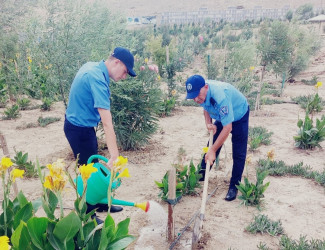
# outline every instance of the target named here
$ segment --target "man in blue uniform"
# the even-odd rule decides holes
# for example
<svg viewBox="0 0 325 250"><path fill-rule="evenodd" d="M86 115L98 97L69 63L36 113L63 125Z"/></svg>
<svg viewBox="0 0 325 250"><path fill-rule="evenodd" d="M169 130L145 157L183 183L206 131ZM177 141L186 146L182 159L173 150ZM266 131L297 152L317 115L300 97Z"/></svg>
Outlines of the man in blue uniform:
<svg viewBox="0 0 325 250"><path fill-rule="evenodd" d="M121 47L117 47L107 60L98 62L89 62L85 64L80 68L75 77L70 90L68 106L66 112L66 117L64 125L64 131L66 136L73 151L75 159L79 153L79 165L86 164L90 156L98 153L98 148L97 139L94 127L97 127L99 122L102 121L106 141L110 155L110 159L107 165L109 169L113 166L113 162L118 158L119 154L110 109L111 105L109 100L111 94L109 86L111 78L116 82L125 79L128 74L133 77L137 76L133 69L134 63L134 58L130 51ZM88 203L87 213L96 208L100 211L107 210L107 204L98 204L93 206ZM110 212L118 212L122 210L122 207L112 206ZM97 217L96 221L101 222Z"/></svg>
<svg viewBox="0 0 325 250"><path fill-rule="evenodd" d="M230 133L232 133L233 168L229 188L225 200L230 201L236 199L237 193L238 191L235 185L238 185L241 180L245 164L247 149L249 114L249 108L248 103L243 94L238 91L235 87L228 83L218 81L210 80L205 81L203 77L199 75L193 75L186 80L187 99L192 99L197 103L204 108L204 115L206 126L209 131L212 130L214 134L213 144L202 160L201 165L202 169L200 173L202 174L204 179L206 165L206 161L213 163L219 155L222 146L226 140ZM212 121L214 119L214 124Z"/></svg>

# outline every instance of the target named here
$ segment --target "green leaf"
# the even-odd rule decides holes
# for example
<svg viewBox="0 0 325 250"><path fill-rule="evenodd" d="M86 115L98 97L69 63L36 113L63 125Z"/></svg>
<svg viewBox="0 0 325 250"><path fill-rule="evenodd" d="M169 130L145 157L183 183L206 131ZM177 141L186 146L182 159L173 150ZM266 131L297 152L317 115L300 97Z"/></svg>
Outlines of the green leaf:
<svg viewBox="0 0 325 250"><path fill-rule="evenodd" d="M31 237L31 239L34 245L40 249L44 249L43 238L43 236L46 232L47 226L49 221L48 218L43 217L39 218L37 217L33 217L28 220L27 225L28 230Z"/></svg>
<svg viewBox="0 0 325 250"><path fill-rule="evenodd" d="M106 247L109 243L109 237L110 239L112 235L110 233L110 236L108 235L110 230L112 230L112 226L106 226L108 227L103 227L101 231L101 235L99 245L98 250L106 250Z"/></svg>
<svg viewBox="0 0 325 250"><path fill-rule="evenodd" d="M39 198L33 201L32 202L33 210L35 214L42 205L42 198Z"/></svg>
<svg viewBox="0 0 325 250"><path fill-rule="evenodd" d="M25 222L27 222L33 215L33 207L31 203L29 202L15 214L14 221L14 229L16 229L19 225L21 220Z"/></svg>
<svg viewBox="0 0 325 250"><path fill-rule="evenodd" d="M115 240L109 244L107 249L109 250L113 250L124 249L130 245L130 244L136 240L136 237L129 235L128 235L116 240Z"/></svg>
<svg viewBox="0 0 325 250"><path fill-rule="evenodd" d="M193 190L195 188L197 181L195 174L191 172L190 177L189 175L189 180L190 190Z"/></svg>
<svg viewBox="0 0 325 250"><path fill-rule="evenodd" d="M155 181L154 181L158 188L163 188L163 184L159 182Z"/></svg>
<svg viewBox="0 0 325 250"><path fill-rule="evenodd" d="M55 236L53 232L54 228L55 228L56 222L50 222L47 231L47 237L52 247L57 250L61 250L65 248L64 243L56 237Z"/></svg>
<svg viewBox="0 0 325 250"><path fill-rule="evenodd" d="M116 229L115 238L119 238L123 236L126 236L128 233L128 229L130 221L130 218L128 218L124 220L120 222L119 222Z"/></svg>
<svg viewBox="0 0 325 250"><path fill-rule="evenodd" d="M53 233L57 238L63 242L67 242L74 237L79 230L81 226L81 222L79 218L75 213L76 212L72 211L65 217L60 220L56 225L54 229Z"/></svg>
<svg viewBox="0 0 325 250"><path fill-rule="evenodd" d="M178 183L177 182L176 189L182 189L183 187L183 183Z"/></svg>
<svg viewBox="0 0 325 250"><path fill-rule="evenodd" d="M28 202L28 201L24 195L22 191L20 191L17 196L17 198L19 202L21 208L25 206Z"/></svg>
<svg viewBox="0 0 325 250"><path fill-rule="evenodd" d="M49 208L51 212L54 212L56 208L58 203L58 199L54 192L50 191L52 190L47 190L48 192L49 204Z"/></svg>
<svg viewBox="0 0 325 250"><path fill-rule="evenodd" d="M22 220L14 232L11 238L11 242L13 245L15 249L20 249L24 250L27 249L31 249L30 245L31 243L31 239L27 229L26 223L23 221Z"/></svg>

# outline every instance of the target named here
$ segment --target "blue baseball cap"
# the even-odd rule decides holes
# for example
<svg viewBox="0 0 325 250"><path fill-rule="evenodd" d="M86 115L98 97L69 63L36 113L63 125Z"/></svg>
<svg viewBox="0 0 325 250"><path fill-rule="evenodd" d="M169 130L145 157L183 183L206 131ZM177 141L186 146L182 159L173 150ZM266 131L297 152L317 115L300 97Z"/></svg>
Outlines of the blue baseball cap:
<svg viewBox="0 0 325 250"><path fill-rule="evenodd" d="M190 77L189 77L186 82L186 88L187 94L186 99L193 99L197 97L199 95L201 88L205 86L205 80L202 76L198 75L194 75Z"/></svg>
<svg viewBox="0 0 325 250"><path fill-rule="evenodd" d="M127 69L130 76L135 77L136 75L136 74L133 69L134 65L134 58L132 54L128 49L121 47L117 47L114 49L114 53L113 51L112 56L118 59L123 62Z"/></svg>

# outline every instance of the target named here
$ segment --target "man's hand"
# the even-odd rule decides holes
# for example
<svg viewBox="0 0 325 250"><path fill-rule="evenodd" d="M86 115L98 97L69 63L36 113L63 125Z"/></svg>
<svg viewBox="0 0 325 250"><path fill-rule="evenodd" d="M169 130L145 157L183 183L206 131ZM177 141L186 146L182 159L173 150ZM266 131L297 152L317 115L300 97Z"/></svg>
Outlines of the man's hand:
<svg viewBox="0 0 325 250"><path fill-rule="evenodd" d="M210 164L210 167L214 162L216 159L216 152L212 149L210 148L208 152L206 153L205 158L205 160L206 164L208 160Z"/></svg>
<svg viewBox="0 0 325 250"><path fill-rule="evenodd" d="M211 123L212 124L207 124L207 130L209 131L213 131L213 133L214 135L217 131L217 126Z"/></svg>

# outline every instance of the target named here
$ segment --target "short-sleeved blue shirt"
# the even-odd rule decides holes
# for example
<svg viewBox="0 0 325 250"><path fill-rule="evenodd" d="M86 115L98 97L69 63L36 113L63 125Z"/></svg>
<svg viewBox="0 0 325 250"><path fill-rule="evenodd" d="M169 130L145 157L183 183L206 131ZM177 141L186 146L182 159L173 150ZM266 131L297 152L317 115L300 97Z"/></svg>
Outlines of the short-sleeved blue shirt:
<svg viewBox="0 0 325 250"><path fill-rule="evenodd" d="M66 119L74 125L82 127L96 127L101 119L97 108L101 108L110 110L110 101L109 76L107 68L103 61L99 62L88 62L81 67L77 73L74 79L70 90L68 106L66 112Z"/></svg>
<svg viewBox="0 0 325 250"><path fill-rule="evenodd" d="M211 118L222 123L223 126L239 120L245 115L248 109L248 103L246 99L243 94L239 91L232 85L228 83L217 81L211 80L207 80L206 83L209 87L206 98L205 102L200 105L209 113Z"/></svg>

